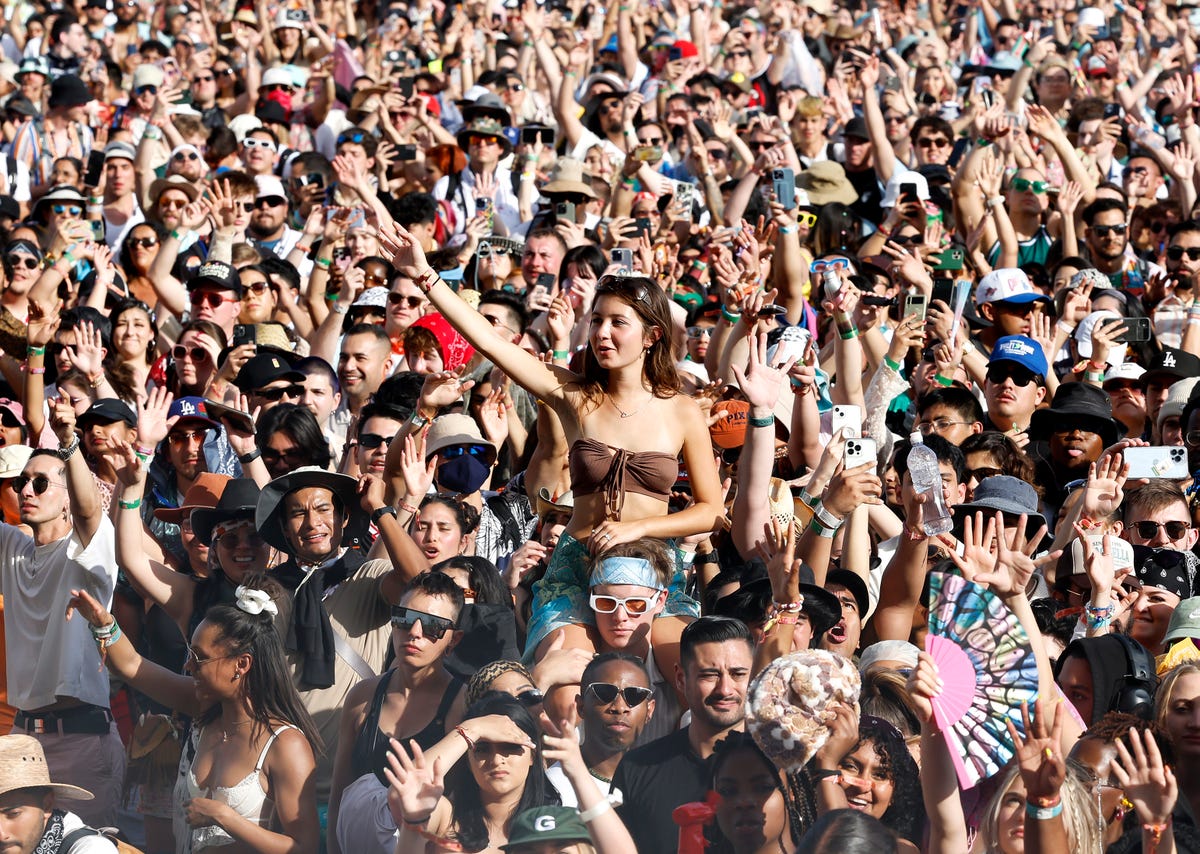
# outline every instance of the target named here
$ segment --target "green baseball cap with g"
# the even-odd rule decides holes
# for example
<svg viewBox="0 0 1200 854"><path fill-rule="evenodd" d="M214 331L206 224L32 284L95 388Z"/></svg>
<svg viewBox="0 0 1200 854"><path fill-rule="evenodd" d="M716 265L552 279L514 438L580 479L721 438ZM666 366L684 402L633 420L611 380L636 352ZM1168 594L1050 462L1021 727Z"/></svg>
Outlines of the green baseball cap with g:
<svg viewBox="0 0 1200 854"><path fill-rule="evenodd" d="M508 842L501 846L501 850L508 852L514 851L522 846L552 841L576 841L593 842L590 834L578 811L572 808L557 806L543 806L525 810L517 816L510 831Z"/></svg>

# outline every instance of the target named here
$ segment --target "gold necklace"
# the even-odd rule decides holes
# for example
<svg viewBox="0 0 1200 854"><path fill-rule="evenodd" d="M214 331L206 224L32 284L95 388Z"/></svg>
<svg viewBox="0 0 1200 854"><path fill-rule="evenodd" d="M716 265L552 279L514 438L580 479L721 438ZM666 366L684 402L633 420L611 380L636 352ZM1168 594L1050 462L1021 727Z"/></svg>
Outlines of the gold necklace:
<svg viewBox="0 0 1200 854"><path fill-rule="evenodd" d="M235 729L244 725L250 724L254 722L254 719L246 719L248 720L236 722L232 725ZM230 737L228 731L223 724L222 737L222 743L228 742Z"/></svg>

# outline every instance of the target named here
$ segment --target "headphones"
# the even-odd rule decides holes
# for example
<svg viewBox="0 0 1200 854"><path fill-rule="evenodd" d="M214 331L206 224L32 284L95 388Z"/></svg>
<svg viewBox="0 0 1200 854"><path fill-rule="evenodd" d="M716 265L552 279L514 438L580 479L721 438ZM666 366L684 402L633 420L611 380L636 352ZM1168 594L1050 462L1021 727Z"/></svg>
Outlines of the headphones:
<svg viewBox="0 0 1200 854"><path fill-rule="evenodd" d="M1117 638L1126 656L1127 663L1126 674L1117 683L1113 695L1108 704L1108 710L1135 715L1147 721L1152 719L1156 686L1156 680L1154 662L1149 652L1139 643L1123 634L1113 633L1109 636Z"/></svg>

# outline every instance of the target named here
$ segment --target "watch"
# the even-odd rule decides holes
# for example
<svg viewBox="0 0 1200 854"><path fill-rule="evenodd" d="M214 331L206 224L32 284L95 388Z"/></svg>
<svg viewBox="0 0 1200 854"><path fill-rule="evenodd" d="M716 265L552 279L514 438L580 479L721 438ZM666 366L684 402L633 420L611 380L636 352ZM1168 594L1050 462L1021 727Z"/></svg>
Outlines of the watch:
<svg viewBox="0 0 1200 854"><path fill-rule="evenodd" d="M409 419L414 430L420 430L429 424L430 420L420 413L419 409L415 409Z"/></svg>
<svg viewBox="0 0 1200 854"><path fill-rule="evenodd" d="M395 518L399 517L396 509L393 505L386 505L378 508L370 514L371 521L377 526L384 515L390 515Z"/></svg>
<svg viewBox="0 0 1200 854"><path fill-rule="evenodd" d="M63 461L69 460L79 448L81 442L77 434L71 443L67 446L56 451L57 456Z"/></svg>

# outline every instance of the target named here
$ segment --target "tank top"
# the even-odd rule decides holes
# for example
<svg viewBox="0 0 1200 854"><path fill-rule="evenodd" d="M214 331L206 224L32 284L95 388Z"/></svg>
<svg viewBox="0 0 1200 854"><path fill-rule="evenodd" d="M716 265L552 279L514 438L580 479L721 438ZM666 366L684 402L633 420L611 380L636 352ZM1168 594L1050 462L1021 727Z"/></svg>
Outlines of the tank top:
<svg viewBox="0 0 1200 854"><path fill-rule="evenodd" d="M193 727L189 746L181 758L180 779L176 787L175 835L177 842L177 851L194 852L207 848L231 844L234 840L227 832L218 826L190 828L183 819L185 803L193 798L204 797L228 804L238 815L264 827L269 827L274 818L275 808L263 787L260 775L269 750L279 735L289 729L297 729L294 725L286 724L273 731L260 753L254 769L235 785L227 787L221 786L202 788L198 783L192 767L198 749L201 732L199 727Z"/></svg>
<svg viewBox="0 0 1200 854"><path fill-rule="evenodd" d="M379 725L379 715L395 668L391 669L381 678L373 696L372 701L362 728L356 738L351 756L352 768L351 779L355 780L371 771L385 788L389 785L383 771L387 764L387 755L390 748L390 735L381 731ZM406 745L411 738L424 750L429 750L445 736L445 719L463 684L459 679L452 677L432 720L417 734L403 739Z"/></svg>

